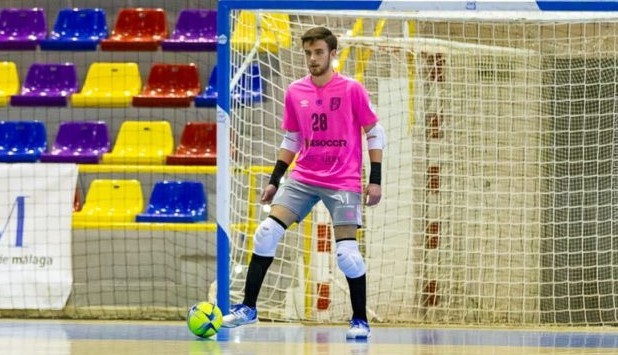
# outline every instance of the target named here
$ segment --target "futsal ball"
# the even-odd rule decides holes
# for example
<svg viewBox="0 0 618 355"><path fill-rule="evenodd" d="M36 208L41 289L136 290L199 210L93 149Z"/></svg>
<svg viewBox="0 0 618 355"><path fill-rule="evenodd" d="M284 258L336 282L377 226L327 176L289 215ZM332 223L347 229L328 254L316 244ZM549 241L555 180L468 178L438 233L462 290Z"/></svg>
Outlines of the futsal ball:
<svg viewBox="0 0 618 355"><path fill-rule="evenodd" d="M210 337L216 334L220 328L222 323L222 312L217 306L209 302L201 302L192 306L189 310L187 316L187 325L191 332L197 336L204 338Z"/></svg>

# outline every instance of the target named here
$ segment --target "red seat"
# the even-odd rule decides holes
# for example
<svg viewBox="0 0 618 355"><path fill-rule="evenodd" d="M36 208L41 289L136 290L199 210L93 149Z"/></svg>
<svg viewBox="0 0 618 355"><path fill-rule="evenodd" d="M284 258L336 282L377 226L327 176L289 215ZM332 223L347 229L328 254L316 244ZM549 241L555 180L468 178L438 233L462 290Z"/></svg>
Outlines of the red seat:
<svg viewBox="0 0 618 355"><path fill-rule="evenodd" d="M174 154L167 156L166 164L170 165L216 165L216 123L212 122L188 122L183 130L180 143Z"/></svg>
<svg viewBox="0 0 618 355"><path fill-rule="evenodd" d="M147 82L140 94L133 97L132 101L134 106L143 107L189 107L195 96L200 92L201 88L198 69L196 65L192 63L183 65L155 63L151 68Z"/></svg>
<svg viewBox="0 0 618 355"><path fill-rule="evenodd" d="M158 8L154 9L142 8L130 8L128 9L121 9L118 14L115 26L110 37L101 41L100 44L102 50L121 51L156 51L161 41L168 37L168 33L165 10Z"/></svg>

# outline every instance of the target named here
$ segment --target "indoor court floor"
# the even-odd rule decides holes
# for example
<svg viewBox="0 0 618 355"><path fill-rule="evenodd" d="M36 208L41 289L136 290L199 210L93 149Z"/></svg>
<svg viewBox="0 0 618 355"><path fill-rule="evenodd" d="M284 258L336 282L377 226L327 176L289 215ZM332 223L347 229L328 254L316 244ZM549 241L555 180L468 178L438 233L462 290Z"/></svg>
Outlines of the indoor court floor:
<svg viewBox="0 0 618 355"><path fill-rule="evenodd" d="M265 323L220 331L214 339L199 339L190 334L184 322L83 321L61 320L0 320L0 354L91 354L95 355L156 354L230 354L305 355L322 354L345 355L380 354L497 354L502 355L519 354L618 354L618 331L610 328L570 329L547 328L536 330L529 329L447 328L394 327L374 326L369 341L345 341L345 326L311 326Z"/></svg>

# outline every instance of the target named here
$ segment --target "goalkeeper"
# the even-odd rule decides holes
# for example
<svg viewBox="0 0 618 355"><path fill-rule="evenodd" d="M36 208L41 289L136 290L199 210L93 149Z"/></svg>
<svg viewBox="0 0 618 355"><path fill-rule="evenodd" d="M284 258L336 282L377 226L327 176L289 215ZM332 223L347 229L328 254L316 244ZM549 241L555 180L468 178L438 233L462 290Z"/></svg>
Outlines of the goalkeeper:
<svg viewBox="0 0 618 355"><path fill-rule="evenodd" d="M309 75L292 83L286 90L282 127L285 133L273 173L261 196L261 203L273 205L269 215L258 227L254 236L254 248L247 275L243 302L232 306L230 314L223 317L223 327L232 327L257 322L256 301L266 273L275 256L277 246L287 227L303 219L320 199L329 211L332 221L336 243L336 257L338 266L345 275L349 286L351 303L353 312L346 336L352 339L370 337L370 330L366 313L366 267L356 239L357 228L361 225L361 208L363 192L361 186L361 174L363 154L361 129L365 131L371 165L369 182L365 190L365 205L370 206L376 205L381 199L381 169L382 153L385 146L385 133L370 105L368 95L362 84L335 72L331 64L337 53L337 39L328 28L316 27L307 31L301 38ZM279 187L280 180L297 153L296 165L287 181Z"/></svg>

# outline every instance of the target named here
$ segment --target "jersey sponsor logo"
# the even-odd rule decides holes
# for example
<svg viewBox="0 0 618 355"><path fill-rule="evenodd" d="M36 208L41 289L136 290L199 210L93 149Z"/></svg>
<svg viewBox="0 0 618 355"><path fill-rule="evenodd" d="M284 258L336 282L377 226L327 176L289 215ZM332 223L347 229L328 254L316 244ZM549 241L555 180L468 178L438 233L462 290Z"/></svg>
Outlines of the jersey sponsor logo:
<svg viewBox="0 0 618 355"><path fill-rule="evenodd" d="M322 157L322 162L325 163L329 164L330 163L335 163L339 161L339 158L336 156L329 156L327 155Z"/></svg>
<svg viewBox="0 0 618 355"><path fill-rule="evenodd" d="M313 155L308 155L310 156L306 156L302 159L305 161L316 162L321 162L325 164L331 164L335 163L339 161L339 157L330 155L321 155L317 156Z"/></svg>
<svg viewBox="0 0 618 355"><path fill-rule="evenodd" d="M330 110L333 111L337 110L340 107L341 103L341 98L339 97L332 97L330 100Z"/></svg>
<svg viewBox="0 0 618 355"><path fill-rule="evenodd" d="M343 139L330 140L310 139L311 140L307 139L305 141L305 146L308 147L346 147L347 145L347 140Z"/></svg>

